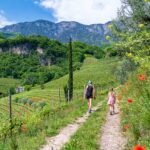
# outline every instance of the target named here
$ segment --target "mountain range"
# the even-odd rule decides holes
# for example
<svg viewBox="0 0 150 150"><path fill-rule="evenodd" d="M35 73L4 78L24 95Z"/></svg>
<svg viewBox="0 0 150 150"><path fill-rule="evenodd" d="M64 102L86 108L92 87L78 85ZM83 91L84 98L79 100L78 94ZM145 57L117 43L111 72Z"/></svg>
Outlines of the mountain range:
<svg viewBox="0 0 150 150"><path fill-rule="evenodd" d="M42 20L38 20L36 21L30 22L26 22L14 24L12 25L6 26L0 29L0 32L11 33L18 33L24 35L37 35L46 36L52 39L58 40L65 43L66 42L68 42L70 37L74 40L72 41L79 41L92 45L98 45L98 46L104 43L106 43L107 45L108 42L105 37L108 35L111 36L111 32L108 27L109 24L111 24L111 22L107 22L106 24L99 24L85 25L77 22L71 21L69 22L65 21L57 23L49 22L51 21Z"/></svg>

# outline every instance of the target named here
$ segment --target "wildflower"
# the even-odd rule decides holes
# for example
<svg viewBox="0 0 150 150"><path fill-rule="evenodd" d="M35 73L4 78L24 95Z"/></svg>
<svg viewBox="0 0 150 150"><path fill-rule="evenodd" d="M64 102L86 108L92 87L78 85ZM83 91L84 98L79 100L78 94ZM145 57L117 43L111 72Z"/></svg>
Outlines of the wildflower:
<svg viewBox="0 0 150 150"><path fill-rule="evenodd" d="M138 145L134 146L133 150L146 150L146 147L144 146L143 146Z"/></svg>
<svg viewBox="0 0 150 150"><path fill-rule="evenodd" d="M124 85L128 86L130 84L127 83Z"/></svg>
<svg viewBox="0 0 150 150"><path fill-rule="evenodd" d="M124 124L124 129L128 129L129 127L129 125L127 123L125 126Z"/></svg>
<svg viewBox="0 0 150 150"><path fill-rule="evenodd" d="M106 40L110 40L110 36L106 36Z"/></svg>
<svg viewBox="0 0 150 150"><path fill-rule="evenodd" d="M139 24L139 26L138 24L139 28L143 28L144 26L144 24Z"/></svg>
<svg viewBox="0 0 150 150"><path fill-rule="evenodd" d="M134 101L132 99L128 99L128 102L131 103Z"/></svg>
<svg viewBox="0 0 150 150"><path fill-rule="evenodd" d="M149 0L144 0L145 3L149 2Z"/></svg>
<svg viewBox="0 0 150 150"><path fill-rule="evenodd" d="M138 79L143 81L146 80L146 75L142 74L141 73L138 77Z"/></svg>
<svg viewBox="0 0 150 150"><path fill-rule="evenodd" d="M24 132L24 133L28 131L28 130L25 124L23 124L21 128L22 132Z"/></svg>
<svg viewBox="0 0 150 150"><path fill-rule="evenodd" d="M127 55L129 58L133 57L132 53L128 53Z"/></svg>
<svg viewBox="0 0 150 150"><path fill-rule="evenodd" d="M134 58L135 61L139 61L141 59L137 56L135 57Z"/></svg>
<svg viewBox="0 0 150 150"><path fill-rule="evenodd" d="M110 29L112 29L113 25L111 24L109 24L108 27Z"/></svg>

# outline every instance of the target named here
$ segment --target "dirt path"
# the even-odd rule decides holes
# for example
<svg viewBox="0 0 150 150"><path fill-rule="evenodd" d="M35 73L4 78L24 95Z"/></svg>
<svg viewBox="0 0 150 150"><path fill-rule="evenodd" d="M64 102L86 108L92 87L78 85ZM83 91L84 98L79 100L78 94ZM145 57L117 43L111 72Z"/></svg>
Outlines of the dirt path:
<svg viewBox="0 0 150 150"><path fill-rule="evenodd" d="M116 114L112 115L111 116L108 112L107 117L107 119L105 124L102 129L102 134L100 142L100 150L124 150L127 140L123 135L122 135L120 127L120 118L118 105L116 103Z"/></svg>
<svg viewBox="0 0 150 150"><path fill-rule="evenodd" d="M83 117L78 118L75 122L75 123L70 124L66 126L66 127L61 130L59 134L53 137L48 138L47 136L46 140L47 142L45 146L44 144L40 150L59 150L68 142L69 142L70 139L72 135L76 134L75 133L84 122L86 121L90 114L87 111L87 113L83 115ZM100 109L101 104L100 102L96 107L93 108L93 111L96 111L99 107Z"/></svg>

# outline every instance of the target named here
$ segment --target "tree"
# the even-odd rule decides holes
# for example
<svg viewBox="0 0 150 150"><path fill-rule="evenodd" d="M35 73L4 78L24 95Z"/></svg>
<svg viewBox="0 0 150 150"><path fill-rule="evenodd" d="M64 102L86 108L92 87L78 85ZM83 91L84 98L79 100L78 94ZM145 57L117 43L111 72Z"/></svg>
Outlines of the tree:
<svg viewBox="0 0 150 150"><path fill-rule="evenodd" d="M70 37L69 46L69 53L68 57L69 61L69 75L68 84L69 96L69 100L68 98L69 102L73 97L73 66L72 53L72 40Z"/></svg>
<svg viewBox="0 0 150 150"><path fill-rule="evenodd" d="M133 31L138 30L137 26L138 27L141 23L142 24L146 25L149 29L150 25L150 2L147 2L150 0L122 0L122 6L118 13L119 19L119 20L123 25L128 32L128 30Z"/></svg>

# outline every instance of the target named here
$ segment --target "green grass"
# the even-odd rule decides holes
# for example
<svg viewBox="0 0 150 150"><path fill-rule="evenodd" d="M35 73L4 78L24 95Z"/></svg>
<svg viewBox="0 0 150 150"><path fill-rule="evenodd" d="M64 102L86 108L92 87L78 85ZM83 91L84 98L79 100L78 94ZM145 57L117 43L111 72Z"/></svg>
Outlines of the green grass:
<svg viewBox="0 0 150 150"><path fill-rule="evenodd" d="M57 134L58 134L59 130L64 127L68 124L74 122L78 117L83 115L87 110L87 103L86 101L82 102L83 101L75 100L77 101L73 101L67 104L67 103L62 107L59 110L58 108L52 111L51 112L49 115L39 121L41 122L36 125L32 124L31 125L29 121L26 126L27 126L27 131L18 135L17 134L16 140L18 144L18 150L26 150L30 147L31 150L35 150L38 149L39 146L45 142L44 140L46 136L53 136ZM11 142L9 138L5 143L8 143L6 144L2 143L4 142L0 142L0 148L11 150L10 143ZM93 101L93 104L94 106L99 102L100 98L97 98L99 99ZM31 146L31 147L29 146L30 144ZM40 135L42 136L39 136Z"/></svg>
<svg viewBox="0 0 150 150"><path fill-rule="evenodd" d="M103 124L105 120L106 112L106 103L103 102L101 107L97 111L92 114L86 122L86 123L81 126L80 128L71 139L69 143L68 143L64 146L63 150L95 150L100 148L98 141L100 138L100 129Z"/></svg>
<svg viewBox="0 0 150 150"><path fill-rule="evenodd" d="M83 96L83 91L84 85L86 85L88 81L88 80L92 80L94 84L97 88L97 93L100 94L105 90L107 91L107 89L111 86L115 86L117 83L112 73L112 70L119 62L117 58L113 58L97 60L97 59L90 57L88 57L79 71L75 71L74 74L74 99L78 99L80 96L80 100ZM35 87L30 91L25 92L13 95L13 100L15 100L15 98L25 98L34 99L40 101L44 101L49 105L51 106L53 102L58 105L59 101L59 89L60 87L61 102L65 102L64 97L64 93L63 89L64 85L66 85L68 80L68 76L67 75L61 78L50 82L46 84L45 85L45 89L41 90L39 86ZM21 108L14 101L13 103L13 107L14 111L20 111ZM0 104L3 104L8 105L8 98L4 98L0 100ZM23 105L24 109L26 109L30 106ZM34 110L32 111L35 111L33 107L30 108ZM0 113L2 113L1 110Z"/></svg>
<svg viewBox="0 0 150 150"><path fill-rule="evenodd" d="M86 85L89 80L92 80L94 84L95 85L100 88L103 89L105 89L116 84L116 81L113 75L112 71L113 69L119 62L117 58L113 58L97 60L97 59L91 57L87 57L83 65L79 71L75 71L74 74L74 84L75 96L78 92L81 96L83 92L84 85ZM26 98L38 97L45 100L46 101L48 101L54 97L55 99L56 95L58 98L59 89L60 87L62 99L64 98L63 87L67 84L68 80L68 75L66 75L60 79L54 80L46 84L45 85L45 89L41 90L39 86L34 87L31 91L21 93L17 94L14 96L12 97L28 97Z"/></svg>
<svg viewBox="0 0 150 150"><path fill-rule="evenodd" d="M20 83L20 81L15 79L9 78L0 78L0 93L5 94L9 93L8 92L8 89L12 87L14 87L14 88L18 86Z"/></svg>
<svg viewBox="0 0 150 150"><path fill-rule="evenodd" d="M97 100L93 101L95 106L100 100L101 94L104 90L107 91L108 87L117 85L117 83L113 77L112 70L119 62L117 58L107 59L98 60L94 58L88 57L79 71L74 71L74 99L71 103L66 103L65 98L64 100L63 86L67 83L68 77L67 75L61 78L45 84L45 89L41 90L38 86L33 88L31 91L27 92L20 93L13 96L13 104L12 106L14 114L17 118L22 118L24 123L27 127L27 132L25 133L17 134L17 142L19 146L18 149L20 150L24 150L28 149L29 145L32 145L32 150L37 149L43 142L45 136L52 136L57 134L61 128L72 122L87 111L87 102L83 100L83 88L85 84L87 84L88 80L92 80L97 87ZM20 98L24 98L35 99L39 101L45 101L48 105L42 110L38 109L34 109L33 107L26 105L18 104L14 101L16 97ZM0 100L0 106L4 105L7 109L8 103L8 98L4 98ZM0 112L7 118L8 116L8 111L3 111L2 112L0 108ZM10 141L9 140L5 143L5 149L7 148L9 150ZM58 94L59 87L61 92L61 102L59 101ZM0 142L0 148L4 146L3 142ZM46 116L41 115L41 113L47 113ZM42 135L41 138L37 135Z"/></svg>
<svg viewBox="0 0 150 150"><path fill-rule="evenodd" d="M122 97L121 102L120 100L120 105L122 113L121 117L122 123L122 128L129 140L128 141L127 148L125 149L130 150L133 146L139 144L137 145L145 146L146 148L146 150L150 150L150 93L149 74L147 74L147 79L145 80L139 80L138 77L141 73L141 71L140 69L135 72L135 73L131 75L127 84L123 86L122 87L119 92ZM133 100L133 102L129 103L128 100L129 99ZM125 128L125 126L128 126L128 128Z"/></svg>

